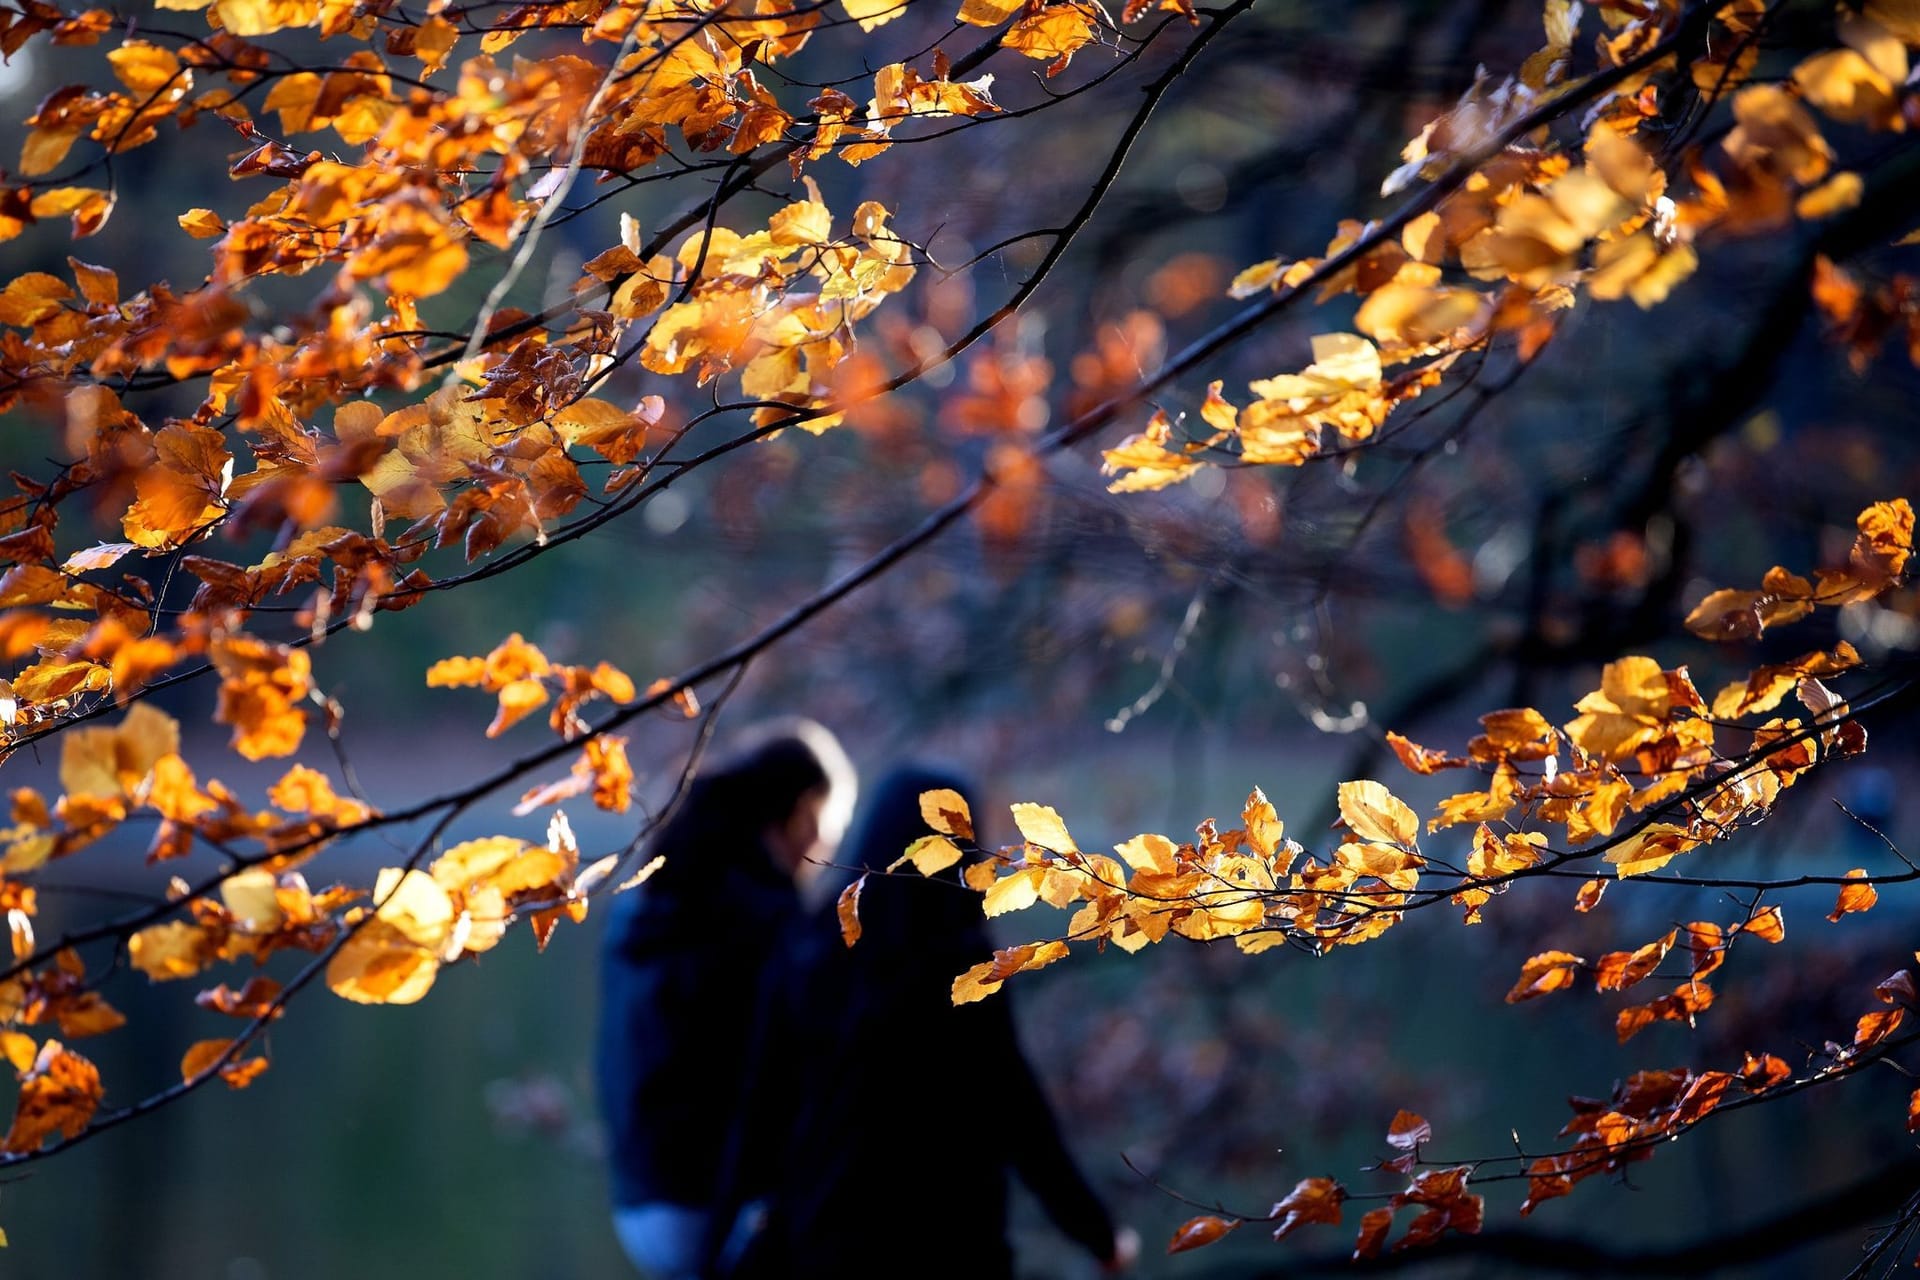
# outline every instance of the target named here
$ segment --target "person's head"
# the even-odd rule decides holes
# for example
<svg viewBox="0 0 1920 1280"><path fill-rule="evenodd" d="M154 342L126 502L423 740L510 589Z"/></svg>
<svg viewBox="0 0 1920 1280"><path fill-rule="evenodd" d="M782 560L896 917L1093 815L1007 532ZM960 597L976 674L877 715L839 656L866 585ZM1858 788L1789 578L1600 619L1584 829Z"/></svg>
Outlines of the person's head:
<svg viewBox="0 0 1920 1280"><path fill-rule="evenodd" d="M854 770L837 738L819 723L798 717L759 724L746 732L729 757L701 779L704 798L712 816L757 839L779 870L797 879L810 878L838 844L852 811L857 787Z"/></svg>

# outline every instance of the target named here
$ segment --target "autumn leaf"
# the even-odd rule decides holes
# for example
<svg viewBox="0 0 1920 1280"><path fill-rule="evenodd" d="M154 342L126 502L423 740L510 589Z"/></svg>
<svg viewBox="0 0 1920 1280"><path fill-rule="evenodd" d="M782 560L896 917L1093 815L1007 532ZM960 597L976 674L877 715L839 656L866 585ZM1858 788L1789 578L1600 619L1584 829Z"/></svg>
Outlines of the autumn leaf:
<svg viewBox="0 0 1920 1280"><path fill-rule="evenodd" d="M1401 1151L1410 1152L1431 1139L1432 1135L1431 1125L1424 1118L1413 1112L1402 1110L1397 1112L1390 1125L1387 1135L1388 1144Z"/></svg>
<svg viewBox="0 0 1920 1280"><path fill-rule="evenodd" d="M1352 781L1339 784L1338 799L1341 818L1352 831L1363 839L1411 847L1417 843L1418 819L1412 810L1379 783L1370 781Z"/></svg>
<svg viewBox="0 0 1920 1280"><path fill-rule="evenodd" d="M1576 972L1586 961L1568 952L1549 951L1536 954L1525 962L1520 976L1506 997L1506 1003L1513 1004L1570 987L1575 980Z"/></svg>
<svg viewBox="0 0 1920 1280"><path fill-rule="evenodd" d="M98 1070L90 1060L65 1048L58 1040L49 1040L42 1044L31 1068L22 1075L14 1119L2 1146L8 1153L25 1154L39 1150L48 1138L56 1136L72 1141L85 1131L102 1099L103 1090Z"/></svg>
<svg viewBox="0 0 1920 1280"><path fill-rule="evenodd" d="M1879 896L1876 888L1872 884L1847 884L1840 889L1835 908L1827 917L1830 922L1838 923L1842 917L1848 914L1867 911L1877 904ZM1863 868L1856 868L1845 873L1849 880L1865 880L1869 873Z"/></svg>
<svg viewBox="0 0 1920 1280"><path fill-rule="evenodd" d="M1666 935L1631 952L1615 952L1604 955L1595 963L1596 989L1602 991L1619 991L1635 985L1653 972L1673 945L1677 931L1669 931Z"/></svg>
<svg viewBox="0 0 1920 1280"><path fill-rule="evenodd" d="M180 1065L181 1076L184 1082L190 1083L217 1067L219 1077L232 1089L243 1089L267 1069L267 1061L263 1056L220 1062L234 1042L230 1039L211 1039L196 1042L184 1055Z"/></svg>
<svg viewBox="0 0 1920 1280"><path fill-rule="evenodd" d="M1301 1227L1312 1224L1338 1225L1347 1193L1343 1186L1329 1178L1317 1177L1301 1180L1285 1197L1273 1206L1268 1217L1278 1223L1273 1234L1277 1242Z"/></svg>
<svg viewBox="0 0 1920 1280"><path fill-rule="evenodd" d="M948 789L924 791L919 798L919 806L923 821L936 832L962 839L972 839L974 834L969 807L966 800L958 792Z"/></svg>
<svg viewBox="0 0 1920 1280"><path fill-rule="evenodd" d="M328 962L325 976L328 987L336 994L355 1003L380 1004L409 1004L419 1001L434 984L440 961L432 951L412 941L399 927L377 918L362 923Z"/></svg>
<svg viewBox="0 0 1920 1280"><path fill-rule="evenodd" d="M1011 806L1015 822L1023 837L1028 843L1056 853L1075 853L1078 849L1058 813L1052 807L1029 803L1017 803Z"/></svg>
<svg viewBox="0 0 1920 1280"><path fill-rule="evenodd" d="M860 895L868 877L863 874L845 888L838 897L836 903L836 913L843 942L849 948L853 947L862 935L862 926L858 912Z"/></svg>
<svg viewBox="0 0 1920 1280"><path fill-rule="evenodd" d="M1778 905L1762 908L1741 926L1741 931L1771 944L1777 944L1785 939L1783 910Z"/></svg>
<svg viewBox="0 0 1920 1280"><path fill-rule="evenodd" d="M1094 40L1096 16L1089 6L1079 3L1058 3L1047 5L1012 25L1002 38L1001 46L1049 64L1048 74L1052 75L1063 69L1074 53Z"/></svg>
<svg viewBox="0 0 1920 1280"><path fill-rule="evenodd" d="M1240 1225L1239 1220L1208 1215L1191 1218L1177 1229L1167 1247L1168 1254L1182 1253L1207 1246L1216 1242Z"/></svg>
<svg viewBox="0 0 1920 1280"><path fill-rule="evenodd" d="M921 875L931 876L959 862L963 856L962 851L943 835L930 835L915 840L903 855L888 866L887 870L891 872L910 862Z"/></svg>

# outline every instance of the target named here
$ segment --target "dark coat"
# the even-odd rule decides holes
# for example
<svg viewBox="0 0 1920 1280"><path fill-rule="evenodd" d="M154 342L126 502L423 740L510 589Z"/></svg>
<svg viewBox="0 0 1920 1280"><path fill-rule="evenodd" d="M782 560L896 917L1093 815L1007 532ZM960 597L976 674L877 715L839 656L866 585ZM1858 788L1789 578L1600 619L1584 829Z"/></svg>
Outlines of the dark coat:
<svg viewBox="0 0 1920 1280"><path fill-rule="evenodd" d="M712 1205L729 1130L735 1122L763 968L801 906L791 879L778 869L755 833L731 830L722 811L678 821L654 850L668 860L649 884L616 900L600 960L602 1004L596 1044L596 1070L616 1206L664 1200L701 1209Z"/></svg>
<svg viewBox="0 0 1920 1280"><path fill-rule="evenodd" d="M988 1280L1013 1274L1006 1234L1008 1174L1018 1173L1062 1230L1099 1258L1114 1245L1114 1224L1066 1150L1042 1086L1021 1051L1004 991L982 1003L952 1007L949 990L954 976L992 956L978 894L958 883L957 868L929 882L913 874L869 877L861 898L862 939L848 950L831 918L805 918L791 928L786 959L769 971L748 1104L731 1146L727 1186L738 1200L766 1199L769 1220L740 1274L758 1277L873 1277L937 1273ZM850 848L858 865L880 871L927 829L918 816L918 792L954 783L937 775L902 771L882 784Z"/></svg>

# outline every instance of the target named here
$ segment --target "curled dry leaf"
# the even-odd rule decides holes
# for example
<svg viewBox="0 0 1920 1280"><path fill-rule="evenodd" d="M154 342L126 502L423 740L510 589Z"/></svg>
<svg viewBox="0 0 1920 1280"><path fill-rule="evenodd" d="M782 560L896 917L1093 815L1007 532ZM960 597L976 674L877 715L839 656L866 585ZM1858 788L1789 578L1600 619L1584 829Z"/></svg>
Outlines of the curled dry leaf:
<svg viewBox="0 0 1920 1280"><path fill-rule="evenodd" d="M1835 908L1827 917L1830 922L1837 923L1846 915L1869 910L1877 904L1879 896L1877 890L1871 883L1844 885L1839 891ZM1856 868L1845 873L1849 880L1865 880L1869 873L1863 868Z"/></svg>
<svg viewBox="0 0 1920 1280"><path fill-rule="evenodd" d="M856 944L862 935L862 926L858 912L860 896L868 877L863 874L841 892L836 901L836 913L842 938L845 945L850 948Z"/></svg>

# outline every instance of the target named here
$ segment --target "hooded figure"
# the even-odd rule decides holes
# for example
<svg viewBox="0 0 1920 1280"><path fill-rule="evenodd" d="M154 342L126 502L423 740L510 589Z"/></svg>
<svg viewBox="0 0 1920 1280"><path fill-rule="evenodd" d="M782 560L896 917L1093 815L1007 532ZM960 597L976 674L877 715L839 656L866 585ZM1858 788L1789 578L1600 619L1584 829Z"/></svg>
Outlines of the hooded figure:
<svg viewBox="0 0 1920 1280"><path fill-rule="evenodd" d="M917 804L922 790L965 787L951 776L907 767L881 781L849 846L854 872L870 872L859 900L861 939L849 950L830 914L795 928L787 962L770 969L748 1102L731 1144L725 1189L739 1202L754 1202L761 1227L739 1260L723 1257L714 1269L737 1277L847 1280L933 1273L989 1280L1013 1275L1006 1233L1008 1174L1017 1172L1061 1230L1105 1263L1117 1250L1114 1223L1066 1150L1043 1089L1020 1049L1004 991L981 1003L953 1007L949 994L954 977L992 956L979 894L961 883L958 866L928 879L914 872L883 874L913 840L930 833Z"/></svg>
<svg viewBox="0 0 1920 1280"><path fill-rule="evenodd" d="M631 1260L653 1278L696 1275L715 1200L726 1136L734 1123L763 968L785 930L802 912L795 877L838 829L830 811L849 788L850 769L830 733L800 721L697 780L648 848L665 862L642 889L616 898L601 957L602 1005L596 1047L598 1090L607 1137L616 1233Z"/></svg>

